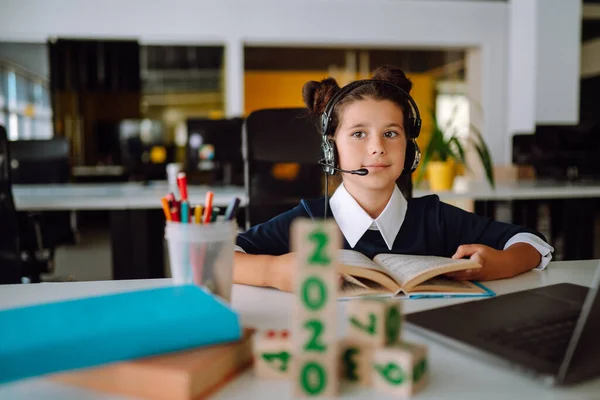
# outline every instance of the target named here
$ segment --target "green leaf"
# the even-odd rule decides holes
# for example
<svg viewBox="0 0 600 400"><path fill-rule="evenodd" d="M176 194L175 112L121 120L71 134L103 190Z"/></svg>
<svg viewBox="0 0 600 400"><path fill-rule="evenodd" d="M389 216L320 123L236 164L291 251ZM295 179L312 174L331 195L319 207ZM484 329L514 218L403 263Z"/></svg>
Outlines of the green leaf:
<svg viewBox="0 0 600 400"><path fill-rule="evenodd" d="M495 185L493 171L493 166L490 155L485 146L480 143L474 142L474 146L477 151L480 158L482 162L486 176L492 188L495 188Z"/></svg>
<svg viewBox="0 0 600 400"><path fill-rule="evenodd" d="M465 147L466 143L472 143L475 148L484 168L487 180L494 189L495 187L493 168L493 163L490 152L479 130L471 123L469 129L469 134L466 139L461 139L452 124L457 113L458 107L454 106L451 117L443 129L439 125L433 109L428 110L432 120L432 133L421 160L421 166L415 180L415 186L421 182L425 175L427 166L430 161L446 161L449 159L453 159L463 164L467 169L471 169L467 163ZM448 135L443 135L445 131Z"/></svg>
<svg viewBox="0 0 600 400"><path fill-rule="evenodd" d="M479 130L472 124L470 124L470 129L474 133L475 139L471 141L474 145L482 162L488 181L493 189L495 187L495 183L493 167L493 162L490 151L485 142Z"/></svg>
<svg viewBox="0 0 600 400"><path fill-rule="evenodd" d="M462 145L456 136L454 136L449 140L449 144L454 145L455 149L456 147L456 152L454 152L454 158L461 162L461 163L466 164L466 160L465 151Z"/></svg>

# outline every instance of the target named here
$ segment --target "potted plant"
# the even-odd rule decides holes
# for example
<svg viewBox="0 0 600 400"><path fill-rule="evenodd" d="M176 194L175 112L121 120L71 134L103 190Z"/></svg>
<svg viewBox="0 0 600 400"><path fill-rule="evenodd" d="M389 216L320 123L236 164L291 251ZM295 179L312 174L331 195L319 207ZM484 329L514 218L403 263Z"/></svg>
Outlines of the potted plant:
<svg viewBox="0 0 600 400"><path fill-rule="evenodd" d="M436 191L450 190L453 185L457 164L463 165L470 170L466 158L466 147L470 145L475 149L482 163L486 177L491 187L495 188L493 164L489 150L480 132L471 124L467 135L460 136L456 128L452 128L453 116L443 130L439 125L434 112L430 110L433 126L432 133L421 161L421 165L416 178L415 185L418 186L427 171L430 189Z"/></svg>

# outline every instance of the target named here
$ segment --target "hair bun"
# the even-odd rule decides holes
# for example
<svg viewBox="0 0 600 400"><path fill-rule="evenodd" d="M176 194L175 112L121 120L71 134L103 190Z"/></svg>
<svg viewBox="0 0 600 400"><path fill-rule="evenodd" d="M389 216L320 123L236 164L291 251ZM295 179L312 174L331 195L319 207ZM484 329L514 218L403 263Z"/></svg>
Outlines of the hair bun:
<svg viewBox="0 0 600 400"><path fill-rule="evenodd" d="M303 87L302 92L304 102L310 113L317 114L324 112L326 105L333 96L340 88L334 78L327 78L320 82L312 81L307 82Z"/></svg>
<svg viewBox="0 0 600 400"><path fill-rule="evenodd" d="M405 92L409 93L412 88L412 83L406 76L403 70L397 67L385 65L377 68L374 72L372 79L377 80L387 81L396 85L403 89Z"/></svg>

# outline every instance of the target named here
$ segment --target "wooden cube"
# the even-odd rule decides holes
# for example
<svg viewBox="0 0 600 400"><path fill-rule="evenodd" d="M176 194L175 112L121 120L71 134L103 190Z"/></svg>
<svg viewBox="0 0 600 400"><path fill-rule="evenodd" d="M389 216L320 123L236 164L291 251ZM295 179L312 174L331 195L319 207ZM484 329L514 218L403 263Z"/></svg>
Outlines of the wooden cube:
<svg viewBox="0 0 600 400"><path fill-rule="evenodd" d="M291 344L290 335L288 330L268 330L260 333L257 337L254 346L254 367L256 376L269 379L286 379L290 377L291 353Z"/></svg>
<svg viewBox="0 0 600 400"><path fill-rule="evenodd" d="M333 397L337 395L339 382L338 367L339 358L336 319L338 282L337 264L341 245L341 234L334 220L314 221L307 218L297 218L292 224L290 234L292 248L296 255L295 286L294 290L295 298L291 321L293 356L291 378L294 397Z"/></svg>
<svg viewBox="0 0 600 400"><path fill-rule="evenodd" d="M366 299L354 300L349 303L347 308L349 327L349 336L357 340L379 347L396 344L400 341L403 319L400 302L387 299L370 298L372 299Z"/></svg>
<svg viewBox="0 0 600 400"><path fill-rule="evenodd" d="M392 347L376 349L374 357L372 373L374 386L377 390L398 396L405 397L413 395L423 388L426 384L428 380L427 347L421 345L403 342Z"/></svg>
<svg viewBox="0 0 600 400"><path fill-rule="evenodd" d="M340 368L340 378L352 382L356 382L362 385L368 386L372 385L372 367L375 348L371 345L352 338L343 338L339 343L340 360L339 364Z"/></svg>

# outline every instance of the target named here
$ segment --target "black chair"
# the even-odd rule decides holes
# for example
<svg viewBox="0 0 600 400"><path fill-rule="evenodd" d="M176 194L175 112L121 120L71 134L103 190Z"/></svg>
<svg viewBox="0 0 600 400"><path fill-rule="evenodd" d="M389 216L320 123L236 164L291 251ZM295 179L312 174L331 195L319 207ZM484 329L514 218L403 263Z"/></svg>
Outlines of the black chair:
<svg viewBox="0 0 600 400"><path fill-rule="evenodd" d="M37 215L30 213L17 213L12 192L12 168L15 164L11 154L10 144L4 128L0 125L0 284L9 284L25 282L40 282L41 274L53 271L53 262L54 250L44 242L42 224Z"/></svg>
<svg viewBox="0 0 600 400"><path fill-rule="evenodd" d="M13 184L27 184L31 185L60 184L69 183L71 174L70 157L70 142L65 138L58 137L45 140L19 140L10 142L12 180ZM42 212L28 212L27 219L36 218L42 226L43 242L52 248L66 244L77 244L79 237L76 215L76 211L46 211Z"/></svg>
<svg viewBox="0 0 600 400"><path fill-rule="evenodd" d="M302 198L317 198L323 196L323 172L317 161L321 158L320 138L315 119L308 116L305 108L283 108L281 109L266 109L253 112L245 120L243 136L244 141L245 183L249 203L246 209L246 228L266 221L275 216L296 206Z"/></svg>
<svg viewBox="0 0 600 400"><path fill-rule="evenodd" d="M61 138L55 138L46 140L19 140L10 142L12 179L13 183L18 184L47 184L68 183L70 176L70 146L68 140Z"/></svg>
<svg viewBox="0 0 600 400"><path fill-rule="evenodd" d="M21 265L18 221L17 214L12 194L11 177L9 148L7 135L4 127L0 125L0 284L15 283L21 282Z"/></svg>
<svg viewBox="0 0 600 400"><path fill-rule="evenodd" d="M12 194L12 184L47 184L68 182L70 174L69 157L69 142L62 138L34 141L16 141L8 142L4 129L1 137L3 152L3 180L2 192L5 199L3 207L3 217L12 226L16 227L17 234L11 233L14 242L7 246L15 256L18 263L10 268L6 281L12 283L19 282L25 279L32 282L39 282L43 273L51 273L54 269L54 256L56 247L65 244L74 244L78 242L78 234L75 215L73 211L40 212L36 211L16 211Z"/></svg>

